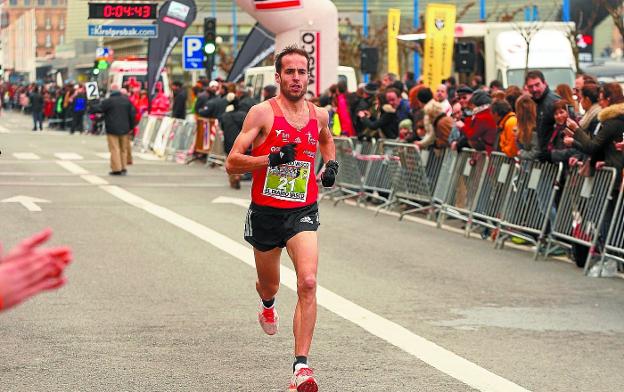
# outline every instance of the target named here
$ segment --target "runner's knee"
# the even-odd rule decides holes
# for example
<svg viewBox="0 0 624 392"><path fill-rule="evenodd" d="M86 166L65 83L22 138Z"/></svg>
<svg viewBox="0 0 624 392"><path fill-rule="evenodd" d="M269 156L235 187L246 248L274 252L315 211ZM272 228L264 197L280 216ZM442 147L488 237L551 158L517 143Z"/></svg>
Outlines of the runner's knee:
<svg viewBox="0 0 624 392"><path fill-rule="evenodd" d="M299 293L307 294L308 293L312 293L316 290L317 282L316 278L313 274L309 274L309 275L302 276L298 281L298 289Z"/></svg>
<svg viewBox="0 0 624 392"><path fill-rule="evenodd" d="M262 298L267 300L274 296L278 292L279 288L279 282L275 283L267 282L260 283L262 282L258 281L257 280L256 285L257 289L261 296L267 298Z"/></svg>

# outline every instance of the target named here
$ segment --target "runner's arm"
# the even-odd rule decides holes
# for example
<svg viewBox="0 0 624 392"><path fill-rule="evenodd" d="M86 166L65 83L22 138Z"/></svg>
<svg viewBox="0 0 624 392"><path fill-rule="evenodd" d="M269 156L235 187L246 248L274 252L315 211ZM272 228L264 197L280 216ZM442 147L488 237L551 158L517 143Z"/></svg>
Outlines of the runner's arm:
<svg viewBox="0 0 624 392"><path fill-rule="evenodd" d="M233 146L226 160L225 167L228 174L243 174L261 168L267 167L269 163L269 159L268 155L253 157L245 154L260 132L263 127L263 117L267 110L261 110L261 105L256 105L250 109L244 121L242 129L235 141Z"/></svg>
<svg viewBox="0 0 624 392"><path fill-rule="evenodd" d="M324 162L327 162L331 160L335 160L335 147L332 135L328 127L329 113L322 107L317 113L320 125L319 138L320 151Z"/></svg>

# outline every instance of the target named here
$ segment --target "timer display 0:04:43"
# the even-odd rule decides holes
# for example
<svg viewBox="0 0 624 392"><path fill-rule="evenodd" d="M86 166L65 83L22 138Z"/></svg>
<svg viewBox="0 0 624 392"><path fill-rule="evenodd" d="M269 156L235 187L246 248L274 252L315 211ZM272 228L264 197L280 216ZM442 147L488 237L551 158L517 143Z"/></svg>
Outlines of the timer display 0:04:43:
<svg viewBox="0 0 624 392"><path fill-rule="evenodd" d="M89 19L157 19L157 3L136 3L132 4L108 3L89 3Z"/></svg>

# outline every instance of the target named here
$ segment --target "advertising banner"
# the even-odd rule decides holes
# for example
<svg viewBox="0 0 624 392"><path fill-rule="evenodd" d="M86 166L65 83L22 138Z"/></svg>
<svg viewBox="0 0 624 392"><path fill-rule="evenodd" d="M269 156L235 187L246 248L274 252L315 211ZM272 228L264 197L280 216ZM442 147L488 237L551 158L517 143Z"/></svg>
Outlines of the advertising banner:
<svg viewBox="0 0 624 392"><path fill-rule="evenodd" d="M428 4L426 9L425 22L425 30L426 36L425 40L424 53L423 79L425 84L435 90L441 82L441 80L450 76L452 68L456 14L456 6L445 4Z"/></svg>
<svg viewBox="0 0 624 392"><path fill-rule="evenodd" d="M398 46L397 37L399 33L400 27L400 18L401 14L400 9L396 9L390 8L388 11L388 29L387 27L388 35L388 72L393 73L399 75L398 52Z"/></svg>
<svg viewBox="0 0 624 392"><path fill-rule="evenodd" d="M148 98L151 107L151 101L155 94L156 82L171 52L175 46L195 19L197 11L196 5L194 0L168 0L160 7L158 19L155 24L158 28L158 38L153 39L149 39L148 46L148 71L147 69Z"/></svg>

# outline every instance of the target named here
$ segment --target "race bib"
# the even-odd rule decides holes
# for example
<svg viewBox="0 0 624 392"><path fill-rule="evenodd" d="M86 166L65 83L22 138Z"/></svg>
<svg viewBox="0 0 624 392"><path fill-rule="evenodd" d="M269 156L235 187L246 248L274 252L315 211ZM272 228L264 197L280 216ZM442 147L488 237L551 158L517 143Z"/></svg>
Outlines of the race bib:
<svg viewBox="0 0 624 392"><path fill-rule="evenodd" d="M305 202L307 198L308 183L310 175L310 162L300 161L296 161L275 167L267 167L266 179L263 191L263 195L282 200L297 202Z"/></svg>

